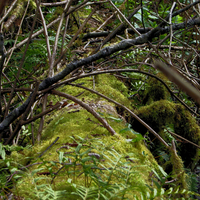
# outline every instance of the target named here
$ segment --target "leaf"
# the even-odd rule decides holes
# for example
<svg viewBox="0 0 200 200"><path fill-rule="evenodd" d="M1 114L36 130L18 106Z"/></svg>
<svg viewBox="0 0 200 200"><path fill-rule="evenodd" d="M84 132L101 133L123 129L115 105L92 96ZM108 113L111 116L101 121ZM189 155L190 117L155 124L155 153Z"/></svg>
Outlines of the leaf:
<svg viewBox="0 0 200 200"><path fill-rule="evenodd" d="M167 177L168 174L166 173L160 165L158 165L160 172L164 175L162 176Z"/></svg>
<svg viewBox="0 0 200 200"><path fill-rule="evenodd" d="M117 122L121 122L124 121L120 118L114 118L116 117L109 116L108 118L113 120Z"/></svg>
<svg viewBox="0 0 200 200"><path fill-rule="evenodd" d="M0 155L4 161L5 159L5 154L6 156L5 149L3 147L3 145L4 144L0 143Z"/></svg>
<svg viewBox="0 0 200 200"><path fill-rule="evenodd" d="M80 153L79 152L82 146L82 144L78 144L78 145L75 150L76 153Z"/></svg>
<svg viewBox="0 0 200 200"><path fill-rule="evenodd" d="M162 179L154 169L152 169L153 172L160 181Z"/></svg>
<svg viewBox="0 0 200 200"><path fill-rule="evenodd" d="M147 140L140 134L138 134L136 138L132 139L132 142L138 142L142 140Z"/></svg>
<svg viewBox="0 0 200 200"><path fill-rule="evenodd" d="M89 153L92 149L90 148L88 149L87 150L80 154L80 156L82 156Z"/></svg>
<svg viewBox="0 0 200 200"><path fill-rule="evenodd" d="M5 160L6 156L6 154L4 149L2 149L1 154L2 159Z"/></svg>
<svg viewBox="0 0 200 200"><path fill-rule="evenodd" d="M127 131L131 131L131 129L129 128L123 128L125 129L121 129L119 132L119 133L123 133Z"/></svg>
<svg viewBox="0 0 200 200"><path fill-rule="evenodd" d="M59 152L59 163L62 163L64 155L64 152Z"/></svg>
<svg viewBox="0 0 200 200"><path fill-rule="evenodd" d="M47 177L38 177L34 179L35 184L37 181L47 179ZM44 185L39 185L36 187L42 187Z"/></svg>
<svg viewBox="0 0 200 200"><path fill-rule="evenodd" d="M133 16L140 21L141 22L142 22L141 9Z"/></svg>
<svg viewBox="0 0 200 200"><path fill-rule="evenodd" d="M40 169L36 169L31 172L31 176L32 176L38 172L46 168L38 168Z"/></svg>
<svg viewBox="0 0 200 200"><path fill-rule="evenodd" d="M85 163L85 162L93 160L93 158L91 157L86 157L80 160L84 163Z"/></svg>

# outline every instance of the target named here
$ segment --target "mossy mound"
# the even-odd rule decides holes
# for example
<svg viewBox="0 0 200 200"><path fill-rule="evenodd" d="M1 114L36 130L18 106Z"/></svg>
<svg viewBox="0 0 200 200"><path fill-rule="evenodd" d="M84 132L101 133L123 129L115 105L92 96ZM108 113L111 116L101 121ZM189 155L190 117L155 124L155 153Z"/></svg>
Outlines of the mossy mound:
<svg viewBox="0 0 200 200"><path fill-rule="evenodd" d="M159 100L161 101L156 101L150 104L151 105L144 106L137 110L136 114L156 131L160 134L163 139L170 144L171 143L171 139L168 134L164 133L165 126L171 127L175 133L191 141L196 144L200 144L200 129L195 120L189 112L182 105L173 103L167 100ZM195 146L190 144L183 141L179 142L178 140L177 144L177 148L179 151L179 153L183 160L186 167L192 164L195 158L197 159L197 154L199 151ZM131 123L133 129L140 133L144 135L147 131L147 129L137 121L132 118ZM154 142L155 144L155 148L157 148L162 145L158 142ZM150 134L150 139L153 140L156 138ZM195 160L196 163L199 160Z"/></svg>
<svg viewBox="0 0 200 200"><path fill-rule="evenodd" d="M147 87L144 93L144 97L143 102L144 105L148 104L148 105L156 101L162 100L165 99L169 99L169 93L166 88L163 84L163 83L156 79L157 78L150 77L147 82ZM162 80L164 80L166 83L167 81L166 77L162 74L158 72L156 76Z"/></svg>
<svg viewBox="0 0 200 200"><path fill-rule="evenodd" d="M31 164L21 182L16 183L16 194L27 199L39 199L42 194L51 189L55 192L64 191L69 195L65 198L69 200L82 199L75 192L79 191L77 187L83 191L91 191L97 189L97 191L108 197L113 193L112 199L121 199L123 195L130 199L134 199L134 197L151 190L146 186L152 184L150 173L154 170L158 170L158 165L151 153L145 146L143 141L133 140L138 137L127 128L126 122L124 122L116 112L115 108L112 104L93 94L84 92L80 98L100 114L107 121L117 134L112 136L108 130L102 126L96 118L78 105L73 104L58 111L48 118L49 123L42 134L41 145L37 145L23 152L13 152L10 157L18 163ZM95 89L107 96L129 107L130 103L127 98L128 90L123 84L113 76L109 75L99 75L95 80ZM61 90L75 96L83 92L83 89L70 86L64 86ZM89 78L84 78L75 83L84 83L85 87L93 88L93 79ZM56 96L52 101L55 103L59 100ZM123 129L127 131L119 132Z"/></svg>
<svg viewBox="0 0 200 200"><path fill-rule="evenodd" d="M142 119L157 132L161 131L163 128L162 126L166 124L171 122L171 118L175 113L175 104L166 100L162 100L160 101L156 101L153 103L149 105L145 106L143 106L136 111L134 112ZM140 133L145 134L147 131L147 129L141 124L133 118L132 118L130 122L132 125L133 129Z"/></svg>
<svg viewBox="0 0 200 200"><path fill-rule="evenodd" d="M46 129L43 135L42 144L29 151L39 153L36 155L30 155L30 152L26 152L32 159L31 163L38 163L43 162L43 165L35 165L30 168L29 169L33 175L29 174L26 178L23 178L23 182L17 184L16 190L22 197L26 198L37 199L35 188L37 184L50 184L53 177L55 176L53 182L55 190L65 190L70 193L76 189L68 182L70 178L74 184L84 187L88 185L84 182L87 181L86 174L81 172L87 170L83 167L88 167L88 171L98 174L105 182L109 180L109 173L111 172L106 170L111 167L114 168L112 177L110 177L110 184L120 185L121 183L125 184L126 176L126 168L130 168L129 175L129 185L132 191L127 197L132 198L138 192L145 192L148 188L146 184L150 185L149 174L152 169L157 169L157 164L149 150L144 146L143 142L130 142L129 139L137 137L129 131L119 134L113 136L103 127L99 123L93 116L81 108L79 111L59 113ZM109 124L114 128L117 133L126 127L123 121L118 122L116 116L111 116L110 114L102 113L104 117L108 120ZM104 170L96 172L97 170L90 168L96 165L88 158L89 152L103 157L100 161L97 160L99 168L105 168ZM59 172L63 165L60 164L61 161L66 163L67 164L75 162L75 156L77 156L77 166L65 167ZM59 136L59 140L46 152L45 151L53 142ZM91 182L90 187L94 187L96 182L92 182L91 176L88 175L89 182ZM72 196L65 199L80 199L75 195L71 195ZM21 162L17 156L13 154L12 156L17 162ZM77 151L78 144L81 144L80 148L80 152ZM38 157L43 151L45 154L39 158ZM35 182L38 179L42 179L41 181ZM118 195L122 195L120 191ZM63 155L62 160L61 159L61 155ZM75 177L73 173L77 174ZM48 176L44 176L48 173ZM128 136L129 140L126 139ZM117 199L116 197L112 199Z"/></svg>

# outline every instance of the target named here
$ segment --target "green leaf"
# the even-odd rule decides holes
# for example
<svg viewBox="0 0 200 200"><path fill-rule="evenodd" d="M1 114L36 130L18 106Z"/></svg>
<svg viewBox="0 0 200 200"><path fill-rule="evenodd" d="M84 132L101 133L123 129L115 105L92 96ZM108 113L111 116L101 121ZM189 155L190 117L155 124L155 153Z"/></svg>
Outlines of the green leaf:
<svg viewBox="0 0 200 200"><path fill-rule="evenodd" d="M138 142L142 140L146 140L141 134L137 134L137 137L133 139L132 138L132 142Z"/></svg>
<svg viewBox="0 0 200 200"><path fill-rule="evenodd" d="M93 160L93 158L91 157L86 157L80 160L84 163L88 161Z"/></svg>
<svg viewBox="0 0 200 200"><path fill-rule="evenodd" d="M162 176L167 177L168 174L166 173L160 165L158 165L160 172L164 175Z"/></svg>
<svg viewBox="0 0 200 200"><path fill-rule="evenodd" d="M82 144L78 144L78 145L75 150L76 153L80 153L79 152L82 146Z"/></svg>
<svg viewBox="0 0 200 200"><path fill-rule="evenodd" d="M47 179L47 177L38 177L34 179L35 184L37 181ZM40 187L38 186L42 187L42 185L37 186Z"/></svg>
<svg viewBox="0 0 200 200"><path fill-rule="evenodd" d="M36 169L31 172L31 176L32 176L36 173L43 170L44 169L46 168L38 168L40 169Z"/></svg>
<svg viewBox="0 0 200 200"><path fill-rule="evenodd" d="M141 9L133 16L140 21L141 22L142 22Z"/></svg>
<svg viewBox="0 0 200 200"><path fill-rule="evenodd" d="M59 152L59 163L62 163L64 155L64 152Z"/></svg>
<svg viewBox="0 0 200 200"><path fill-rule="evenodd" d="M123 128L125 129L121 129L119 132L119 133L123 133L127 131L131 131L131 129L129 128Z"/></svg>
<svg viewBox="0 0 200 200"><path fill-rule="evenodd" d="M114 118L116 117L109 116L108 118L113 120L117 122L121 122L124 121L120 118Z"/></svg>
<svg viewBox="0 0 200 200"><path fill-rule="evenodd" d="M92 149L90 148L88 149L87 150L80 154L80 156L82 156L89 153Z"/></svg>

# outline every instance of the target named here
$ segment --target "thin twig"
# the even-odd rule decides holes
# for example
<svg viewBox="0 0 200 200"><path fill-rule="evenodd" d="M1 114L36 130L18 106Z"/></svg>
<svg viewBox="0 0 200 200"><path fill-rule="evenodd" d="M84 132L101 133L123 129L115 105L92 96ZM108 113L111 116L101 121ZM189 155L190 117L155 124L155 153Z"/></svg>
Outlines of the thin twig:
<svg viewBox="0 0 200 200"><path fill-rule="evenodd" d="M80 85L70 84L70 85L82 88L87 90L100 96L113 103L116 104L116 105L121 107L128 112L137 120L144 126L159 139L168 149L169 145L162 139L162 137L157 133L147 124L140 118L134 113L129 109L123 105L115 101L100 93L91 89L85 87Z"/></svg>
<svg viewBox="0 0 200 200"><path fill-rule="evenodd" d="M68 11L70 6L72 2L72 0L70 0L66 3L63 14L62 13L61 17L58 27L56 34L54 45L53 50L52 56L50 61L49 72L49 77L52 77L54 74L54 70L53 70L56 54L57 48L59 36L60 35L61 27L62 26L65 15L65 11L66 12Z"/></svg>
<svg viewBox="0 0 200 200"><path fill-rule="evenodd" d="M171 52L170 54L171 50L172 40L173 36L172 21L172 15L174 8L175 10L176 2L174 2L170 10L169 17L170 32L170 39L169 50L168 54L170 62L172 65L171 58Z"/></svg>
<svg viewBox="0 0 200 200"><path fill-rule="evenodd" d="M121 12L114 4L111 0L109 1L110 3L115 9L119 14L125 21L134 31L134 32L140 36L141 35L140 32L137 31L137 30L127 19Z"/></svg>
<svg viewBox="0 0 200 200"><path fill-rule="evenodd" d="M115 135L116 133L113 128L109 125L107 121L100 116L97 112L85 103L78 99L70 95L54 90L52 90L52 94L56 94L56 95L64 97L71 100L75 102L84 108L89 112L97 119L101 122L106 129L112 134L110 135Z"/></svg>
<svg viewBox="0 0 200 200"><path fill-rule="evenodd" d="M52 143L52 144L45 149L38 157L39 158L41 158L53 145L58 141L59 137L57 137Z"/></svg>
<svg viewBox="0 0 200 200"><path fill-rule="evenodd" d="M43 26L45 38L47 47L47 50L49 62L50 62L51 58L51 52L49 40L47 28L43 13L38 1L39 0L36 0L37 6L39 10L40 15Z"/></svg>
<svg viewBox="0 0 200 200"><path fill-rule="evenodd" d="M7 12L5 14L0 20L0 25L4 20L9 14L10 13L17 2L19 0L15 0L11 5ZM5 1L6 3L6 0ZM23 21L23 20L22 19L22 21Z"/></svg>
<svg viewBox="0 0 200 200"><path fill-rule="evenodd" d="M41 3L41 6L54 6L52 7L56 6L59 6L67 3L69 1L67 0L65 1L60 2L48 3Z"/></svg>
<svg viewBox="0 0 200 200"><path fill-rule="evenodd" d="M200 146L194 143L179 135L170 131L165 127L165 128L169 134L170 133L172 135L173 135L189 143L200 149Z"/></svg>
<svg viewBox="0 0 200 200"><path fill-rule="evenodd" d="M66 20L65 27L62 40L61 53L63 53L64 46L66 35L67 30L69 21L69 16L67 16Z"/></svg>

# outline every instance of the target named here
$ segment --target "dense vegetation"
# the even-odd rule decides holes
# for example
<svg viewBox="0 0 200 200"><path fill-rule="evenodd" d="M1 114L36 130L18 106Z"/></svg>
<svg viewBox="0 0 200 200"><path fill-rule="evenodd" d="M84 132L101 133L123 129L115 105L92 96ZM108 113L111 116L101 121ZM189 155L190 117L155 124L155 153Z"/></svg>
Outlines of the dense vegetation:
<svg viewBox="0 0 200 200"><path fill-rule="evenodd" d="M198 185L200 136L199 117L200 94L199 47L200 1L177 0L173 2L166 0L145 1L123 0L81 0L77 1L73 0L12 0L8 1L4 0L0 2L0 53L1 57L0 66L0 167L0 199L7 199L100 199L198 199L200 194Z"/></svg>

